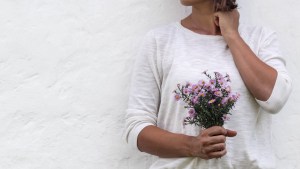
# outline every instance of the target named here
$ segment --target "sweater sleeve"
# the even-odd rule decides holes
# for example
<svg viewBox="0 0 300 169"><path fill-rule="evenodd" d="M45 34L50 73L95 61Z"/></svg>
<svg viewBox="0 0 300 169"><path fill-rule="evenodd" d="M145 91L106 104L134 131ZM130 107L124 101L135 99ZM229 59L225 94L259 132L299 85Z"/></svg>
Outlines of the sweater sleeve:
<svg viewBox="0 0 300 169"><path fill-rule="evenodd" d="M275 84L272 91L271 95L267 101L261 101L257 99L256 100L261 107L264 111L273 114L277 113L280 111L287 101L292 89L292 82L286 69L286 66L284 58L282 57L277 36L275 32L264 28L263 32L264 36L262 36L260 48L258 54L259 58L261 58L265 63L274 68L277 72L277 76Z"/></svg>
<svg viewBox="0 0 300 169"><path fill-rule="evenodd" d="M130 144L133 148L137 148L137 139L140 132L147 126L152 125L156 125L157 119L157 113L159 108L160 100L160 93L161 81L160 72L158 66L159 61L156 56L157 50L156 42L153 33L149 32L145 37L142 44L138 54L136 58L131 78L128 106L126 110L125 125L125 131L124 135L126 142Z"/></svg>

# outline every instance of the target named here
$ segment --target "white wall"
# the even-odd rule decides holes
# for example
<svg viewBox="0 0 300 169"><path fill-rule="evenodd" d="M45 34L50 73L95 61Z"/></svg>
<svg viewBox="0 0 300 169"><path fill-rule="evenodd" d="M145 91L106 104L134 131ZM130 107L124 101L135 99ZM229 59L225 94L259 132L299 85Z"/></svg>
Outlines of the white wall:
<svg viewBox="0 0 300 169"><path fill-rule="evenodd" d="M177 20L185 16L189 10L181 6L177 0L121 0L117 1L85 0L0 0L0 169L7 169L140 169L147 168L152 160L148 156L130 149L121 139L124 122L124 111L127 105L129 82L136 49L143 35L151 28ZM278 160L278 169L294 169L299 168L300 152L300 122L300 109L298 105L300 101L299 81L300 51L300 28L298 7L300 2L295 0L280 1L276 0L252 0L240 2L241 8L242 22L267 25L276 30L279 34L287 60L289 70L294 79L294 90L289 102L282 112L274 117L274 145Z"/></svg>

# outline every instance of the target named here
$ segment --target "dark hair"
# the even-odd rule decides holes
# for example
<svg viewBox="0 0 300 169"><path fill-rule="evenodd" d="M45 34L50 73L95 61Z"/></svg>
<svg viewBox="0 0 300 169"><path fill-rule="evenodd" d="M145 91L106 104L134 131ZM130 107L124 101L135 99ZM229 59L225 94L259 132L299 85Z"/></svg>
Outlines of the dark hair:
<svg viewBox="0 0 300 169"><path fill-rule="evenodd" d="M238 6L236 2L236 0L214 0L215 11L217 12L221 12L219 11L224 12L231 11L237 8Z"/></svg>

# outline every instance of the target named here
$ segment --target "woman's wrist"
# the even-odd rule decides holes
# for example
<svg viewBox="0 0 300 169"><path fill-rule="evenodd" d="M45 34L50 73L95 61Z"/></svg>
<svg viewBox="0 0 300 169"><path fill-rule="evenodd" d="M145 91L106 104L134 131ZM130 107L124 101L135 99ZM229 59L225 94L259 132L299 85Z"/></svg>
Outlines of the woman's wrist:
<svg viewBox="0 0 300 169"><path fill-rule="evenodd" d="M185 134L180 134L178 138L177 138L178 140L176 148L179 148L176 150L180 155L182 157L195 157L197 153L196 154L196 150L197 148L195 147L197 140L197 138L193 136L183 135Z"/></svg>
<svg viewBox="0 0 300 169"><path fill-rule="evenodd" d="M228 33L227 33L223 35L224 38L228 45L234 41L241 39L241 37L238 31L233 31Z"/></svg>
<svg viewBox="0 0 300 169"><path fill-rule="evenodd" d="M186 140L187 146L187 148L185 154L186 157L197 157L198 152L200 147L197 147L195 146L199 144L196 144L198 141L197 137L193 136L187 136L187 142Z"/></svg>

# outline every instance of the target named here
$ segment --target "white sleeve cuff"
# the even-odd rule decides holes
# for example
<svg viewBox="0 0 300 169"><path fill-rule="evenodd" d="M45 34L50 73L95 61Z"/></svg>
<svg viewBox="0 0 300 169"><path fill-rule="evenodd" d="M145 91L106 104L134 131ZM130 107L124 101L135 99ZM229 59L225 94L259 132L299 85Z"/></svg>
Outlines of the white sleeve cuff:
<svg viewBox="0 0 300 169"><path fill-rule="evenodd" d="M132 130L128 136L128 140L127 140L129 144L131 147L136 149L140 151L137 144L138 136L142 130L146 127L152 125L153 127L153 124L151 123L143 123L137 126L133 129Z"/></svg>
<svg viewBox="0 0 300 169"><path fill-rule="evenodd" d="M257 102L261 107L263 109L267 112L273 114L275 114L279 112L283 107L288 99L289 96L291 92L292 87L291 80L287 77L285 77L279 73L278 73L276 81L271 95L267 101L261 101L257 99L256 100Z"/></svg>

